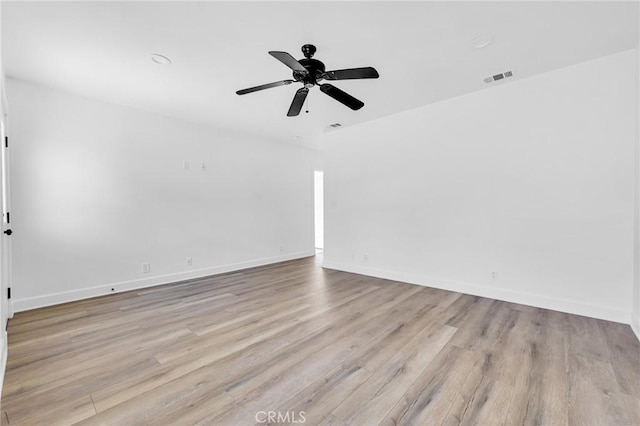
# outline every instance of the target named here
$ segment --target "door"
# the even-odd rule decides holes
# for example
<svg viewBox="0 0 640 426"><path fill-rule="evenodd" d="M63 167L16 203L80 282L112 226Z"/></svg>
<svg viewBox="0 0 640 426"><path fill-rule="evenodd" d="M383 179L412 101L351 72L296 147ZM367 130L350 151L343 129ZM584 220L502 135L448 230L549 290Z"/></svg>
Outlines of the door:
<svg viewBox="0 0 640 426"><path fill-rule="evenodd" d="M7 128L7 108L5 94L1 92L0 131L0 150L1 154L0 159L0 199L2 211L2 224L0 236L0 322L3 333L6 329L8 319L12 317L13 313L8 300L11 280L11 240L10 235L12 234L11 225L11 220L9 206L9 172L8 168L9 160L9 154Z"/></svg>

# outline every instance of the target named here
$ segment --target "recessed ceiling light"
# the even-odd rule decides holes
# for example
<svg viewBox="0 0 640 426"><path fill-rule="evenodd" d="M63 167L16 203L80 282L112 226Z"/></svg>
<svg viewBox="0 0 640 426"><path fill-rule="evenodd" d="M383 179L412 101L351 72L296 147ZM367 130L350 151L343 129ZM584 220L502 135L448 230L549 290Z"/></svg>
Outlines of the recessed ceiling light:
<svg viewBox="0 0 640 426"><path fill-rule="evenodd" d="M486 47L493 43L495 37L491 34L484 34L471 39L470 44L477 49L481 49Z"/></svg>
<svg viewBox="0 0 640 426"><path fill-rule="evenodd" d="M155 63L161 65L169 65L173 62L167 57L159 54L152 54L151 56L151 60Z"/></svg>

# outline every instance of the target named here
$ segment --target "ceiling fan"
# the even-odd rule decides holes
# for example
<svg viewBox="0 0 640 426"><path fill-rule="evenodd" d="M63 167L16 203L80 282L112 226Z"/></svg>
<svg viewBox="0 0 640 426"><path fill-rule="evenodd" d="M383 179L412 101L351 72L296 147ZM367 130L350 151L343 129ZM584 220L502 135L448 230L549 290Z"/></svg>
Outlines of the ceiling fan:
<svg viewBox="0 0 640 426"><path fill-rule="evenodd" d="M311 87L318 85L321 91L341 103L353 110L357 110L363 107L364 103L331 84L319 84L320 80L337 80L378 78L380 74L372 67L355 68L330 71L325 71L325 66L321 61L312 58L316 51L316 47L310 44L306 44L301 48L305 58L297 60L287 52L277 51L268 51L269 54L293 70L293 79L279 81L237 91L238 96L266 89L287 85L296 82L301 82L305 86L297 90L287 114L288 117L298 116Z"/></svg>

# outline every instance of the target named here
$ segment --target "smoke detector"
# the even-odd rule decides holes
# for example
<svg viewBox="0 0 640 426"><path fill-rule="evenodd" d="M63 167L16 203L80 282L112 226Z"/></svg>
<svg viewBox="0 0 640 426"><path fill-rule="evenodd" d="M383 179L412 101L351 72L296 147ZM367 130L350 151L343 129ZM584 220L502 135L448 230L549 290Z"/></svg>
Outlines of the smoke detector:
<svg viewBox="0 0 640 426"><path fill-rule="evenodd" d="M485 78L484 81L486 83L490 83L507 78L514 76L512 71L506 71L506 72L498 74Z"/></svg>

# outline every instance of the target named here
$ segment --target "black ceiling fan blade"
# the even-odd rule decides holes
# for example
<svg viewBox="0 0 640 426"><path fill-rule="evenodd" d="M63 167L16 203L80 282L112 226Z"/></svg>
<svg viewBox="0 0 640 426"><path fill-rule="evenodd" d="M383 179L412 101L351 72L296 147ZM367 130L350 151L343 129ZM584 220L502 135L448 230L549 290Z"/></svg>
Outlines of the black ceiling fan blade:
<svg viewBox="0 0 640 426"><path fill-rule="evenodd" d="M286 115L290 117L299 115L308 93L310 89L303 87L297 91L294 97L288 112Z"/></svg>
<svg viewBox="0 0 640 426"><path fill-rule="evenodd" d="M262 90L281 86L290 84L296 81L292 80L282 80L284 81L280 81L262 85L236 91L237 96L238 95L242 95Z"/></svg>
<svg viewBox="0 0 640 426"><path fill-rule="evenodd" d="M275 58L293 70L305 73L308 71L292 56L288 52L274 51L269 51L268 53Z"/></svg>
<svg viewBox="0 0 640 426"><path fill-rule="evenodd" d="M352 96L338 88L330 84L324 84L320 86L320 90L329 96L345 105L353 110L358 110L364 106L364 103Z"/></svg>
<svg viewBox="0 0 640 426"><path fill-rule="evenodd" d="M326 80L335 80L358 79L372 79L379 78L378 72L372 67L361 67L363 68L341 69L343 70L326 71L323 76Z"/></svg>

